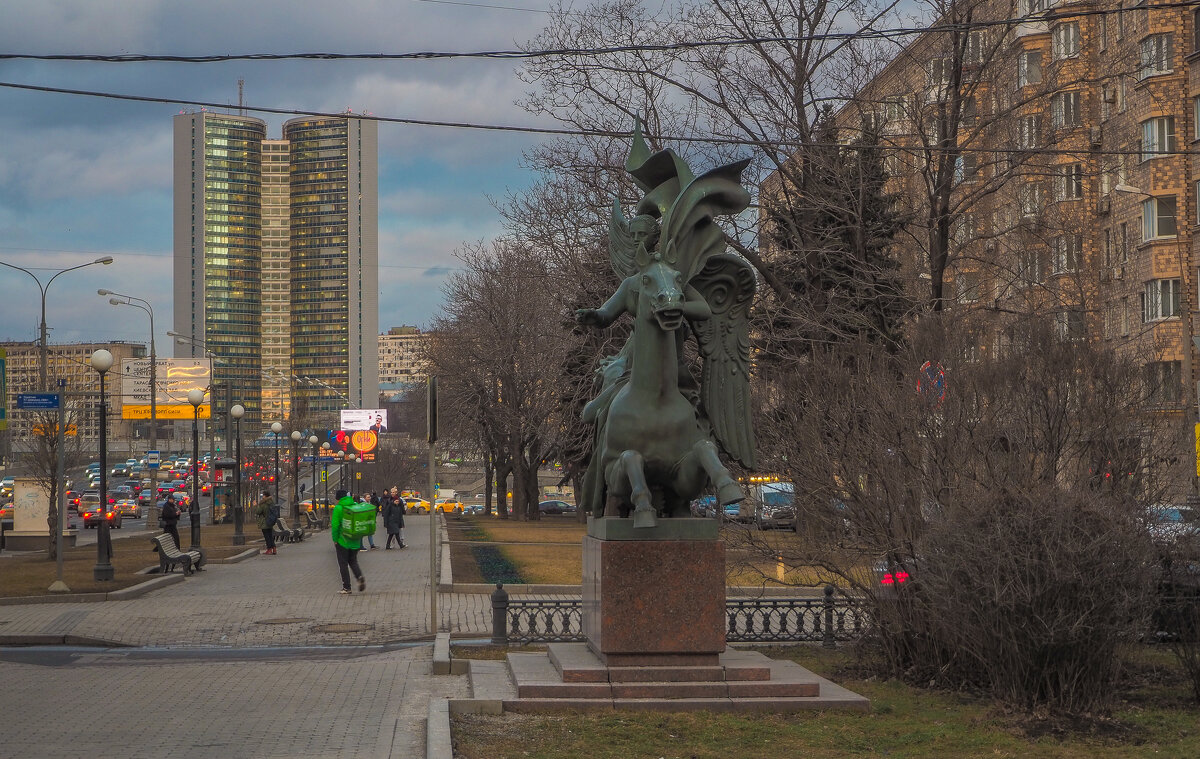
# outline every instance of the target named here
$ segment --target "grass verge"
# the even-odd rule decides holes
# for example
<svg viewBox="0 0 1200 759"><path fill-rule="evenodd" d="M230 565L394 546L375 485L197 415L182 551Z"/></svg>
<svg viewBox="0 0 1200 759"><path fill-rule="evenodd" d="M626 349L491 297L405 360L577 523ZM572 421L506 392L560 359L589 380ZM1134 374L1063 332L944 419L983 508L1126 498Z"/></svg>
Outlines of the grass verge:
<svg viewBox="0 0 1200 759"><path fill-rule="evenodd" d="M1192 757L1200 755L1200 710L1188 702L1186 686L1171 670L1170 657L1133 651L1131 659L1153 656L1153 663L1131 661L1131 678L1124 683L1121 704L1110 717L1066 724L1005 712L988 701L960 694L920 690L895 681L866 680L849 669L846 652L806 647L760 649L774 657L792 659L872 699L873 709L867 714L824 712L791 714L653 713L614 712L595 714L456 716L451 721L456 756L462 759L542 759L581 756L597 759L659 758L666 759L780 759L784 757L842 759L846 757L945 758L1019 757L1023 759L1140 759L1144 757ZM1160 677L1144 676L1154 670Z"/></svg>
<svg viewBox="0 0 1200 759"><path fill-rule="evenodd" d="M72 593L99 593L122 589L149 580L152 576L136 574L140 570L158 564L158 556L152 549L149 535L114 539L112 563L114 571L113 581L99 582L93 579L93 571L96 564L97 550L95 544L65 549L63 556L63 578ZM57 562L48 560L46 552L12 555L6 553L0 560L0 597L20 597L50 595L48 588L57 577ZM227 557L240 552L251 546L232 546L233 525L203 525L201 535L202 543L210 559ZM180 527L181 545L186 548L190 544L188 527ZM250 542L260 533L255 529L254 534L245 533ZM113 531L114 538L120 531Z"/></svg>

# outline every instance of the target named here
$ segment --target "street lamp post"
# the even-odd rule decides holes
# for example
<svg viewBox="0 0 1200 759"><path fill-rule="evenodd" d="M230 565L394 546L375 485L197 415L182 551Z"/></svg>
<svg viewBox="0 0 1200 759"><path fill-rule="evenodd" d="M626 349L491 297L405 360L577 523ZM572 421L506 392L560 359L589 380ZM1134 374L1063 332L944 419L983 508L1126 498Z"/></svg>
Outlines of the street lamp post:
<svg viewBox="0 0 1200 759"><path fill-rule="evenodd" d="M313 451L311 465L311 478L310 482L311 494L313 505L313 516L316 517L317 513L316 507L317 499L317 483L315 471L319 448L318 446L319 440L316 435L310 435L308 441L312 447Z"/></svg>
<svg viewBox="0 0 1200 759"><path fill-rule="evenodd" d="M362 460L361 456L357 456L353 461L360 466L356 469L352 468L352 489L357 482L358 488L358 496L365 494L362 488L361 477L362 470L361 466Z"/></svg>
<svg viewBox="0 0 1200 759"><path fill-rule="evenodd" d="M199 502L199 432L198 415L199 407L203 402L205 393L202 389L194 388L188 391L187 400L193 407L194 412L192 436L193 440L192 475L192 497L189 512L191 523L191 549L199 548L201 544L201 534Z"/></svg>
<svg viewBox="0 0 1200 759"><path fill-rule="evenodd" d="M108 265L112 263L114 259L110 256L104 256L93 261L58 271L43 285L40 279L32 272L24 268L0 261L1 265L24 272L32 277L38 285L41 296L41 316L39 328L40 385L43 390L48 389L48 352L46 314L46 297L49 286L59 276L64 273L97 264Z"/></svg>
<svg viewBox="0 0 1200 759"><path fill-rule="evenodd" d="M322 472L324 511L324 515L322 519L323 527L328 528L329 524L329 508L328 485L328 475L327 471L328 461L327 457L322 457ZM331 446L327 441L321 444L321 451L329 452Z"/></svg>
<svg viewBox="0 0 1200 759"><path fill-rule="evenodd" d="M150 421L149 450L157 451L157 427L156 398L157 394L156 371L157 364L153 308L149 302L143 299L100 288L97 292L100 296L110 295L109 303L113 305L127 305L139 308L147 312L150 320L150 346L149 387ZM155 512L158 474L158 468L154 466L151 470L151 496L146 524L151 525L158 516Z"/></svg>
<svg viewBox="0 0 1200 759"><path fill-rule="evenodd" d="M283 429L282 423L277 422L273 422L271 428L274 438L274 501L277 507L279 503L279 480L280 476L279 463L279 436Z"/></svg>
<svg viewBox="0 0 1200 759"><path fill-rule="evenodd" d="M234 500L234 526L233 545L245 545L245 539L243 532L244 518L241 487L242 465L240 422L246 410L240 403L230 407L230 415L234 419L236 430L235 455Z"/></svg>
<svg viewBox="0 0 1200 759"><path fill-rule="evenodd" d="M100 496L101 516L97 528L97 562L93 571L94 581L110 581L114 579L114 569L111 563L112 549L108 521L107 476L107 413L104 381L106 372L112 367L114 358L109 351L101 349L94 352L90 358L90 364L99 373L99 393L98 414L100 470Z"/></svg>
<svg viewBox="0 0 1200 759"><path fill-rule="evenodd" d="M303 436L300 431L293 430L290 435L292 450L292 501L291 516L294 521L294 524L299 525L299 490L298 473L299 461L298 456L299 448L299 444Z"/></svg>

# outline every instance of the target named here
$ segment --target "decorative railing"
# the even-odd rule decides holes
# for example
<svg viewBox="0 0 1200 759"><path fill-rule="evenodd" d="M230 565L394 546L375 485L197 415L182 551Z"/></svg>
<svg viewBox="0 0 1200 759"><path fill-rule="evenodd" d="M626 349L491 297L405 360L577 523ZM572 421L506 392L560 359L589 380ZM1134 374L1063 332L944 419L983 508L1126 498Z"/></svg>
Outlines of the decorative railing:
<svg viewBox="0 0 1200 759"><path fill-rule="evenodd" d="M867 627L866 618L860 606L844 595L837 595L834 588L826 586L823 598L741 598L726 600L726 640L730 642L820 642L827 646L861 637ZM500 645L584 640L582 628L582 600L578 598L511 598L500 584L492 595L493 621L492 642Z"/></svg>

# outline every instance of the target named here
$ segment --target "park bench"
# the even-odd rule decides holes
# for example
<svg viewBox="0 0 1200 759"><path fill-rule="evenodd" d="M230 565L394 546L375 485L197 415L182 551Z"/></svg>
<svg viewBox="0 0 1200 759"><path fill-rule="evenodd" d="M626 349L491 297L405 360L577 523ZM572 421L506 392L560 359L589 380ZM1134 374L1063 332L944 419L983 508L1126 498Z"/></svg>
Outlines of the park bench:
<svg viewBox="0 0 1200 759"><path fill-rule="evenodd" d="M302 541L306 534L303 528L291 528L283 517L280 517L276 523L277 534L282 538L288 542L298 542Z"/></svg>
<svg viewBox="0 0 1200 759"><path fill-rule="evenodd" d="M314 516L313 512L305 511L304 514L307 526L310 530L315 531L322 529L322 525L320 520Z"/></svg>
<svg viewBox="0 0 1200 759"><path fill-rule="evenodd" d="M164 532L152 537L153 548L159 555L160 573L164 574L172 571L175 566L182 566L185 575L190 575L193 571L201 569L204 562L204 554L199 550L182 551L175 546L172 536Z"/></svg>

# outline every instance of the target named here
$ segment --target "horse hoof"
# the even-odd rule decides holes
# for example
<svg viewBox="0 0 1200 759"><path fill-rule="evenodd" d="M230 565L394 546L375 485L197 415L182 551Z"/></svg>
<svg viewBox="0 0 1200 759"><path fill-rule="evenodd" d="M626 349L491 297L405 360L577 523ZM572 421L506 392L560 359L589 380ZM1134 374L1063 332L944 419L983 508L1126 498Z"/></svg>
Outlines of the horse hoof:
<svg viewBox="0 0 1200 759"><path fill-rule="evenodd" d="M725 505L739 502L745 499L745 495L740 486L735 481L729 481L718 488L717 494L718 500L721 505Z"/></svg>
<svg viewBox="0 0 1200 759"><path fill-rule="evenodd" d="M634 511L633 518L633 526L635 529L652 528L656 526L656 519L652 508L639 508Z"/></svg>

